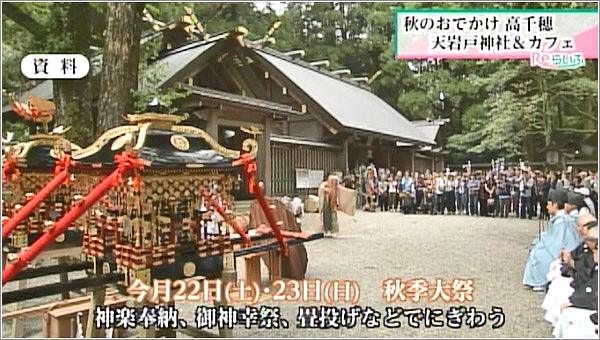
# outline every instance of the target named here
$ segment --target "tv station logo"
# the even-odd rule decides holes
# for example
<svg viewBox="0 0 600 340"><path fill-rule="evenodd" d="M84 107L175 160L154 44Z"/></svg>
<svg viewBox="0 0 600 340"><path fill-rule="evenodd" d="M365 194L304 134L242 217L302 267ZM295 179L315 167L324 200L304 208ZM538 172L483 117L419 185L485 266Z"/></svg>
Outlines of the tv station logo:
<svg viewBox="0 0 600 340"><path fill-rule="evenodd" d="M84 55L78 54L29 54L22 59L21 64L21 71L24 76L30 79L80 79L85 77L90 71L90 62Z"/></svg>

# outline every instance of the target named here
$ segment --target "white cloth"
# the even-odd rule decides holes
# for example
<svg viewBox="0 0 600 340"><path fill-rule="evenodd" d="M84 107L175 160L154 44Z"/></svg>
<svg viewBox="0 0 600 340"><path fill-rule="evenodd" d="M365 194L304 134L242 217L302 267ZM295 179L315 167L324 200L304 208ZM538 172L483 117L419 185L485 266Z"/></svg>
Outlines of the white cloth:
<svg viewBox="0 0 600 340"><path fill-rule="evenodd" d="M584 198L584 203L585 203L588 210L592 215L596 217L596 213L594 203L591 198L587 197Z"/></svg>
<svg viewBox="0 0 600 340"><path fill-rule="evenodd" d="M292 211L296 217L303 214L304 210L303 211L304 208L302 200L298 197L294 197L292 200L291 204L292 208Z"/></svg>
<svg viewBox="0 0 600 340"><path fill-rule="evenodd" d="M553 335L558 338L573 338L580 339L585 338L594 339L598 339L598 335L595 333L596 327L591 321L590 316L596 311L578 308L570 307L563 310L561 314L558 322L553 332Z"/></svg>
<svg viewBox="0 0 600 340"><path fill-rule="evenodd" d="M548 282L550 282L557 278L561 276L561 271L562 263L560 259L555 259L550 265L547 277Z"/></svg>
<svg viewBox="0 0 600 340"><path fill-rule="evenodd" d="M441 195L444 193L445 185L444 187L445 182L443 178L439 177L438 176L435 180L435 191L437 195Z"/></svg>
<svg viewBox="0 0 600 340"><path fill-rule="evenodd" d="M394 181L391 181L389 187L389 193L396 193L398 188L398 183L395 179Z"/></svg>
<svg viewBox="0 0 600 340"><path fill-rule="evenodd" d="M354 216L356 208L356 201L357 193L355 190L344 187L340 185L338 187L338 196L337 194L338 202L338 210L350 216Z"/></svg>
<svg viewBox="0 0 600 340"><path fill-rule="evenodd" d="M561 312L560 308L562 304L569 302L569 298L575 290L570 285L572 278L570 278L559 276L552 281L542 304L542 307L546 312L543 318L554 326L556 326L559 320Z"/></svg>
<svg viewBox="0 0 600 340"><path fill-rule="evenodd" d="M542 304L542 308L546 311L544 318L554 326L557 324L560 314L560 308L562 304L568 302L568 299L574 290L570 285L572 278L566 278L561 275L561 268L562 264L560 259L557 259L550 264L549 270L547 276L548 281L551 282L547 293Z"/></svg>

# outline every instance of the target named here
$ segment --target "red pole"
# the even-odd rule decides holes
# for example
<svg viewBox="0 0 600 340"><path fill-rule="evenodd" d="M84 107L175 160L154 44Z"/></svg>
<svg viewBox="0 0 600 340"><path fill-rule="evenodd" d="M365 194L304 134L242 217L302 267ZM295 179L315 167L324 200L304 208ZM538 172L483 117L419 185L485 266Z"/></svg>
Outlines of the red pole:
<svg viewBox="0 0 600 340"><path fill-rule="evenodd" d="M278 242L283 256L288 256L288 247L281 232L281 230L277 222L269 205L264 196L263 190L261 186L257 184L255 175L256 171L256 162L249 153L245 153L239 156L241 157L231 163L235 166L240 165L244 165L244 174L247 181L248 191L256 197Z"/></svg>
<svg viewBox="0 0 600 340"><path fill-rule="evenodd" d="M211 204L217 211L225 220L225 222L229 223L234 229L241 237L243 241L243 243L246 247L250 246L251 242L250 238L248 236L242 227L239 226L235 220L227 215L223 208L218 202L217 200L212 200Z"/></svg>
<svg viewBox="0 0 600 340"><path fill-rule="evenodd" d="M276 221L271 208L270 207L264 196L263 190L260 185L255 185L256 190L255 195L263 211L264 212L273 232L280 246L281 252L283 256L288 256L288 247L281 232L280 228Z"/></svg>
<svg viewBox="0 0 600 340"><path fill-rule="evenodd" d="M6 221L2 226L2 239L5 240L21 221L31 214L34 209L51 193L62 183L64 182L68 175L68 170L66 169L61 172L49 182L34 196L15 214Z"/></svg>
<svg viewBox="0 0 600 340"><path fill-rule="evenodd" d="M120 179L122 168L120 167L116 169L74 206L69 211L38 239L25 251L21 254L15 262L6 265L2 273L2 285L4 285L10 280L23 268L36 257L61 234L67 229L69 225L81 216L86 210L107 193L110 189L118 184Z"/></svg>

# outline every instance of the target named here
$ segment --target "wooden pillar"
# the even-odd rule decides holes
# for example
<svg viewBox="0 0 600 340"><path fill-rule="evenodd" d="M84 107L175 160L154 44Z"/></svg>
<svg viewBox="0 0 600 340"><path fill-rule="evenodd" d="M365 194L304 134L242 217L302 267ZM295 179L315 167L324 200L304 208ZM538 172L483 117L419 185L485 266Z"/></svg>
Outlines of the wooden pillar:
<svg viewBox="0 0 600 340"><path fill-rule="evenodd" d="M415 171L415 152L414 150L410 150L411 156L411 172L414 173Z"/></svg>
<svg viewBox="0 0 600 340"><path fill-rule="evenodd" d="M151 325L150 327L146 328L139 326L137 328L139 331L139 338L156 338L156 327ZM139 302L138 302L136 298L133 302L134 307L141 310L144 306L148 306L150 308L153 306L145 301Z"/></svg>
<svg viewBox="0 0 600 340"><path fill-rule="evenodd" d="M388 148L386 146L385 150L386 148L387 160L387 168L389 169L391 165L390 162L390 153Z"/></svg>
<svg viewBox="0 0 600 340"><path fill-rule="evenodd" d="M206 129L207 133L217 140L218 142L218 114L216 110L210 110L207 117L207 125Z"/></svg>
<svg viewBox="0 0 600 340"><path fill-rule="evenodd" d="M347 138L343 140L342 144L342 148L341 152L338 153L336 159L336 166L337 170L341 170L344 174L345 175L349 174L348 153L349 138Z"/></svg>
<svg viewBox="0 0 600 340"><path fill-rule="evenodd" d="M259 143L259 149L262 149L261 156L262 169L260 171L262 179L265 185L265 192L268 197L272 194L272 182L271 175L272 171L271 166L272 166L271 157L271 144L270 139L272 131L273 120L272 117L266 117L265 120L264 130Z"/></svg>
<svg viewBox="0 0 600 340"><path fill-rule="evenodd" d="M68 276L68 272L64 272L59 274L59 282L62 284L66 283L69 281ZM70 299L70 291L66 291L61 294L62 300L65 300ZM67 259L63 257L62 257L58 259L58 265L62 265L67 263Z"/></svg>
<svg viewBox="0 0 600 340"><path fill-rule="evenodd" d="M237 272L235 268L235 258L233 252L223 254L223 270L221 276L221 283L222 281L221 290L221 297L222 301L219 302L215 300L215 307L221 305L225 307L229 304L225 300L225 288L229 282L237 283ZM228 328L219 328L219 336L222 337L229 338L233 337L233 330Z"/></svg>
<svg viewBox="0 0 600 340"><path fill-rule="evenodd" d="M12 337L17 338L21 338L23 337L24 325L23 326L24 317L20 316L19 317L15 317L12 322ZM18 290L24 289L27 288L27 280L19 280L18 283ZM20 302L17 302L15 308L16 306L16 310L18 310L22 307Z"/></svg>
<svg viewBox="0 0 600 340"><path fill-rule="evenodd" d="M271 283L277 280L281 280L281 255L279 250L270 250L269 253L268 259L269 263L268 268L269 266L269 282Z"/></svg>
<svg viewBox="0 0 600 340"><path fill-rule="evenodd" d="M348 149L349 143L349 139L352 137L349 137L344 140L343 150L344 158L344 162L345 174L349 174L350 173L349 164Z"/></svg>
<svg viewBox="0 0 600 340"><path fill-rule="evenodd" d="M260 287L261 283L261 254L251 254L242 257L244 265L244 271L243 276L245 283L249 285L255 283Z"/></svg>
<svg viewBox="0 0 600 340"><path fill-rule="evenodd" d="M290 121L286 120L282 122L283 132L284 135L289 135L289 122Z"/></svg>
<svg viewBox="0 0 600 340"><path fill-rule="evenodd" d="M104 329L99 329L95 327L94 322L94 315L96 306L102 306L105 304L106 286L103 285L99 287L93 288L92 293L88 315L86 331L86 338L96 338L105 337Z"/></svg>

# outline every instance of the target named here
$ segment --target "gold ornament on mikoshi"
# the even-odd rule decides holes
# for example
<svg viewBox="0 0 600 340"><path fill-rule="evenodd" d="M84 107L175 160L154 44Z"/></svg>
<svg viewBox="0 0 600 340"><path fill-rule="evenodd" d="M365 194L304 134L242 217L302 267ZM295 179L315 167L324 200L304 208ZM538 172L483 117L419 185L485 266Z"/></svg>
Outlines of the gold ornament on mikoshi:
<svg viewBox="0 0 600 340"><path fill-rule="evenodd" d="M63 232L62 234L61 234L58 236L57 237L55 240L57 243L61 243L64 242L65 238L65 236Z"/></svg>
<svg viewBox="0 0 600 340"><path fill-rule="evenodd" d="M189 146L189 142L187 138L181 135L172 135L170 139L172 146L179 150L184 151L185 151L189 150L190 144Z"/></svg>
<svg viewBox="0 0 600 340"><path fill-rule="evenodd" d="M129 133L126 134L121 136L114 140L113 144L111 146L111 150L114 151L121 149L121 148L132 141L133 135Z"/></svg>
<svg viewBox="0 0 600 340"><path fill-rule="evenodd" d="M195 274L196 268L195 264L192 262L188 262L184 264L183 269L183 273L185 277L191 277Z"/></svg>

